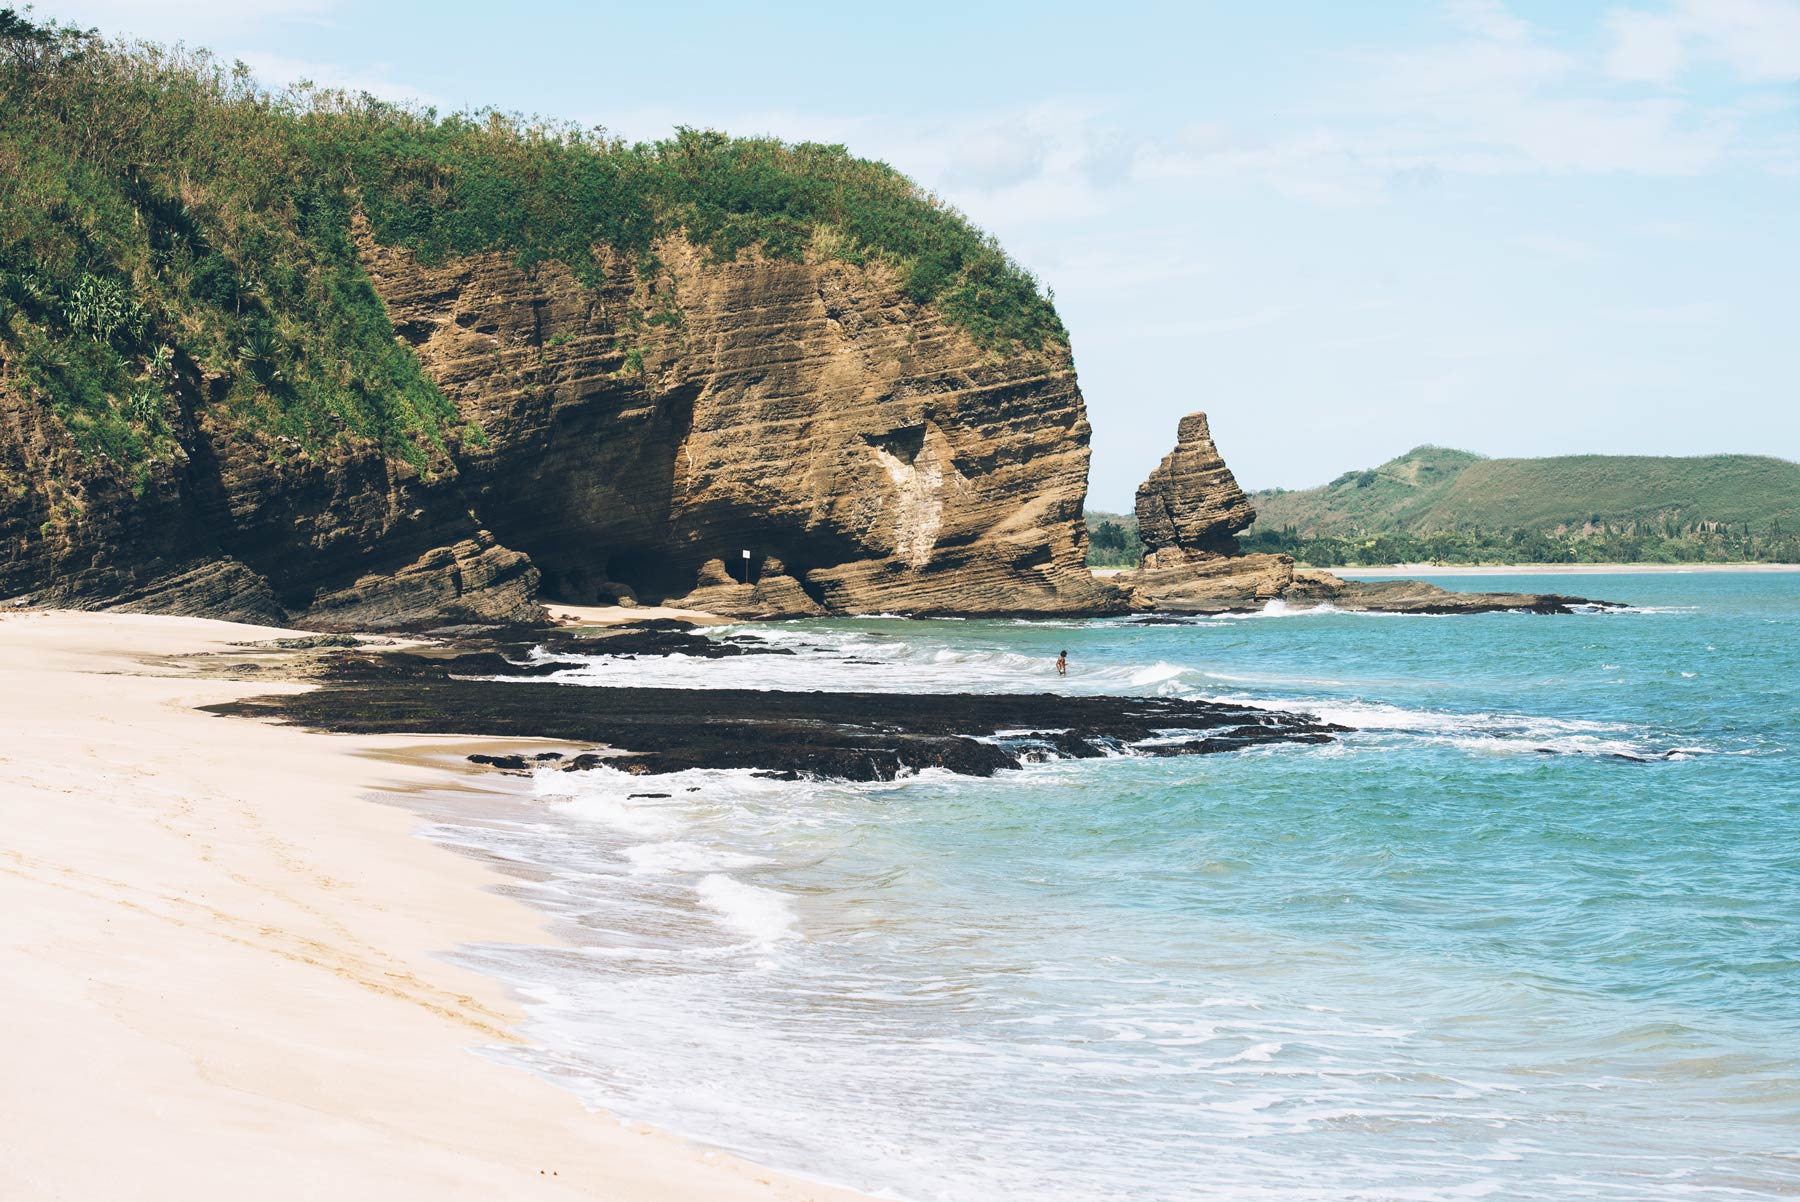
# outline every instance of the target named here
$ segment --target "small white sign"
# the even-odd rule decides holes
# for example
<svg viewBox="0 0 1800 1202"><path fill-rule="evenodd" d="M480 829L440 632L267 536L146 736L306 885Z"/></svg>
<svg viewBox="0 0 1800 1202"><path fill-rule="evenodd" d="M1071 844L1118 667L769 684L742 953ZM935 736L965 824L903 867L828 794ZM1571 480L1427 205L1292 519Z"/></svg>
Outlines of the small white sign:
<svg viewBox="0 0 1800 1202"><path fill-rule="evenodd" d="M741 552L743 559L748 560L751 558L751 550L745 549Z"/></svg>

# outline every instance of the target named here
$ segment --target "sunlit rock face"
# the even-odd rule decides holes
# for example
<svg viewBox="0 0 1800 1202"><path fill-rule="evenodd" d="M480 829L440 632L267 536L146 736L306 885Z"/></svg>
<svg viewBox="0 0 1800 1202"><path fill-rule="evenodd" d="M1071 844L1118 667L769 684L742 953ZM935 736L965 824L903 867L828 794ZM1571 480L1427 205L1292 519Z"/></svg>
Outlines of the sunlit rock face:
<svg viewBox="0 0 1800 1202"><path fill-rule="evenodd" d="M1205 413L1196 411L1180 420L1176 446L1136 491L1136 511L1140 534L1146 550L1145 568L1165 568L1239 553L1237 534L1253 523L1256 513L1213 443Z"/></svg>
<svg viewBox="0 0 1800 1202"><path fill-rule="evenodd" d="M1090 428L1066 347L986 352L928 308L911 303L885 269L834 262L716 261L674 238L659 246L653 275L618 262L597 290L550 263L527 275L498 253L425 268L404 253L364 243L365 260L397 327L487 445L465 447L459 459L469 503L501 544L524 552L543 574L545 595L577 603L618 597L691 604L726 613L1088 613L1120 608L1119 597L1087 572L1083 512Z"/></svg>
<svg viewBox="0 0 1800 1202"><path fill-rule="evenodd" d="M79 452L42 404L0 383L1 594L63 605L120 607L335 627L532 619L539 595L570 601L684 601L726 614L1072 614L1122 610L1121 594L1089 576L1083 515L1090 430L1067 346L986 351L928 307L911 302L890 270L835 262L715 261L677 237L664 240L648 268L616 260L596 288L554 262L523 271L508 254L483 254L426 266L405 251L378 246L358 222L359 253L397 332L459 412L456 429L421 468L354 441L303 452L274 436L242 437L213 418L228 381L185 366L172 457L150 463L138 480Z"/></svg>

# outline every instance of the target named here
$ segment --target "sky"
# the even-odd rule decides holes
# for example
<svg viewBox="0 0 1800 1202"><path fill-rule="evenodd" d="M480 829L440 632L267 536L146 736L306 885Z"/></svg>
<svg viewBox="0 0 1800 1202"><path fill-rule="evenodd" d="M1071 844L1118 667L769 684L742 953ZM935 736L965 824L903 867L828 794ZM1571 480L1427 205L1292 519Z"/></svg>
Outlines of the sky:
<svg viewBox="0 0 1800 1202"><path fill-rule="evenodd" d="M630 139L662 137L679 124L834 143L893 164L959 207L1056 293L1094 429L1090 506L1128 510L1136 485L1170 447L1180 415L1204 408L1221 449L1245 487L1306 487L1430 442L1495 455L1749 452L1800 457L1800 0L1291 0L1160 3L714 3L345 3L338 0L50 0L34 13L241 59L271 86L301 78L451 110L488 106L597 124Z"/></svg>

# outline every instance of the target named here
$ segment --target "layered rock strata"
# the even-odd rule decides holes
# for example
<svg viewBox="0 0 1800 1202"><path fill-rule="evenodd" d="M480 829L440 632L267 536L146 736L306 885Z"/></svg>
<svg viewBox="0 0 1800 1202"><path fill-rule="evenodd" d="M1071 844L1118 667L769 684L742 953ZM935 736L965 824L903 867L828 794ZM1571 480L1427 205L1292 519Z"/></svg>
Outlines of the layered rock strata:
<svg viewBox="0 0 1800 1202"><path fill-rule="evenodd" d="M1237 534L1252 524L1256 513L1213 443L1206 414L1196 411L1179 422L1177 444L1137 490L1135 506L1140 535L1146 548L1145 569L1172 568L1238 554Z"/></svg>
<svg viewBox="0 0 1800 1202"><path fill-rule="evenodd" d="M393 626L429 613L441 621L530 620L542 612L533 598L539 576L525 556L496 542L458 494L453 463L444 455L424 473L367 445L342 445L308 456L278 437L247 438L217 423L208 399L222 392L222 381L190 367L176 385L180 409L171 416L174 450L131 471L82 451L45 406L8 387L0 361L0 594L46 605L196 615L275 624L300 619L322 628Z"/></svg>
<svg viewBox="0 0 1800 1202"><path fill-rule="evenodd" d="M81 452L43 406L0 384L0 593L58 605L131 608L338 628L533 619L537 594L572 602L669 600L742 617L897 611L920 614L1071 614L1122 610L1122 597L1086 572L1083 518L1090 428L1066 346L993 353L906 295L891 271L836 262L713 261L681 239L665 239L647 271L625 260L608 264L607 284L589 288L556 262L525 271L500 252L426 266L361 234L361 255L398 332L457 408L462 430L422 470L355 443L305 453L273 436L242 437L213 419L227 383L184 364L173 454L132 473Z"/></svg>
<svg viewBox="0 0 1800 1202"><path fill-rule="evenodd" d="M1078 613L1118 605L1086 572L1083 522L1090 427L1066 347L988 354L931 310L913 304L881 266L778 262L748 256L719 264L679 239L660 246L653 276L614 263L609 285L590 290L555 263L528 275L499 253L423 269L405 253L364 244L371 274L401 333L489 443L460 460L473 505L501 542L525 552L544 574L546 594L570 602L654 599L745 617L892 611L923 614Z"/></svg>

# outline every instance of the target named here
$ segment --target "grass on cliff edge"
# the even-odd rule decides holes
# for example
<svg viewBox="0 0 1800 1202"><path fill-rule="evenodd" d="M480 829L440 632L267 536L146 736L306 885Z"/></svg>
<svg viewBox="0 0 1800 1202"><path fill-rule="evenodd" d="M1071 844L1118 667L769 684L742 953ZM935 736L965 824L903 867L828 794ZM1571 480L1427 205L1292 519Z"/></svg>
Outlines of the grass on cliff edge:
<svg viewBox="0 0 1800 1202"><path fill-rule="evenodd" d="M555 259L591 285L604 279L600 251L648 265L658 238L677 231L722 260L753 247L782 260L823 254L857 264L879 258L901 271L907 292L991 350L1067 341L1050 299L991 239L888 165L852 158L844 148L683 130L672 140L633 145L593 132L488 112L447 116L307 87L271 95L240 64L228 69L205 53L118 41L0 9L0 387L25 390L53 410L83 453L135 465L170 448L181 381L203 381L209 422L265 439L273 454L302 456L339 440L368 440L425 471L446 463L442 453L458 435L456 411L401 345L353 250L350 218L360 207L379 242L408 247L429 261L481 251L509 252L523 268Z"/></svg>

